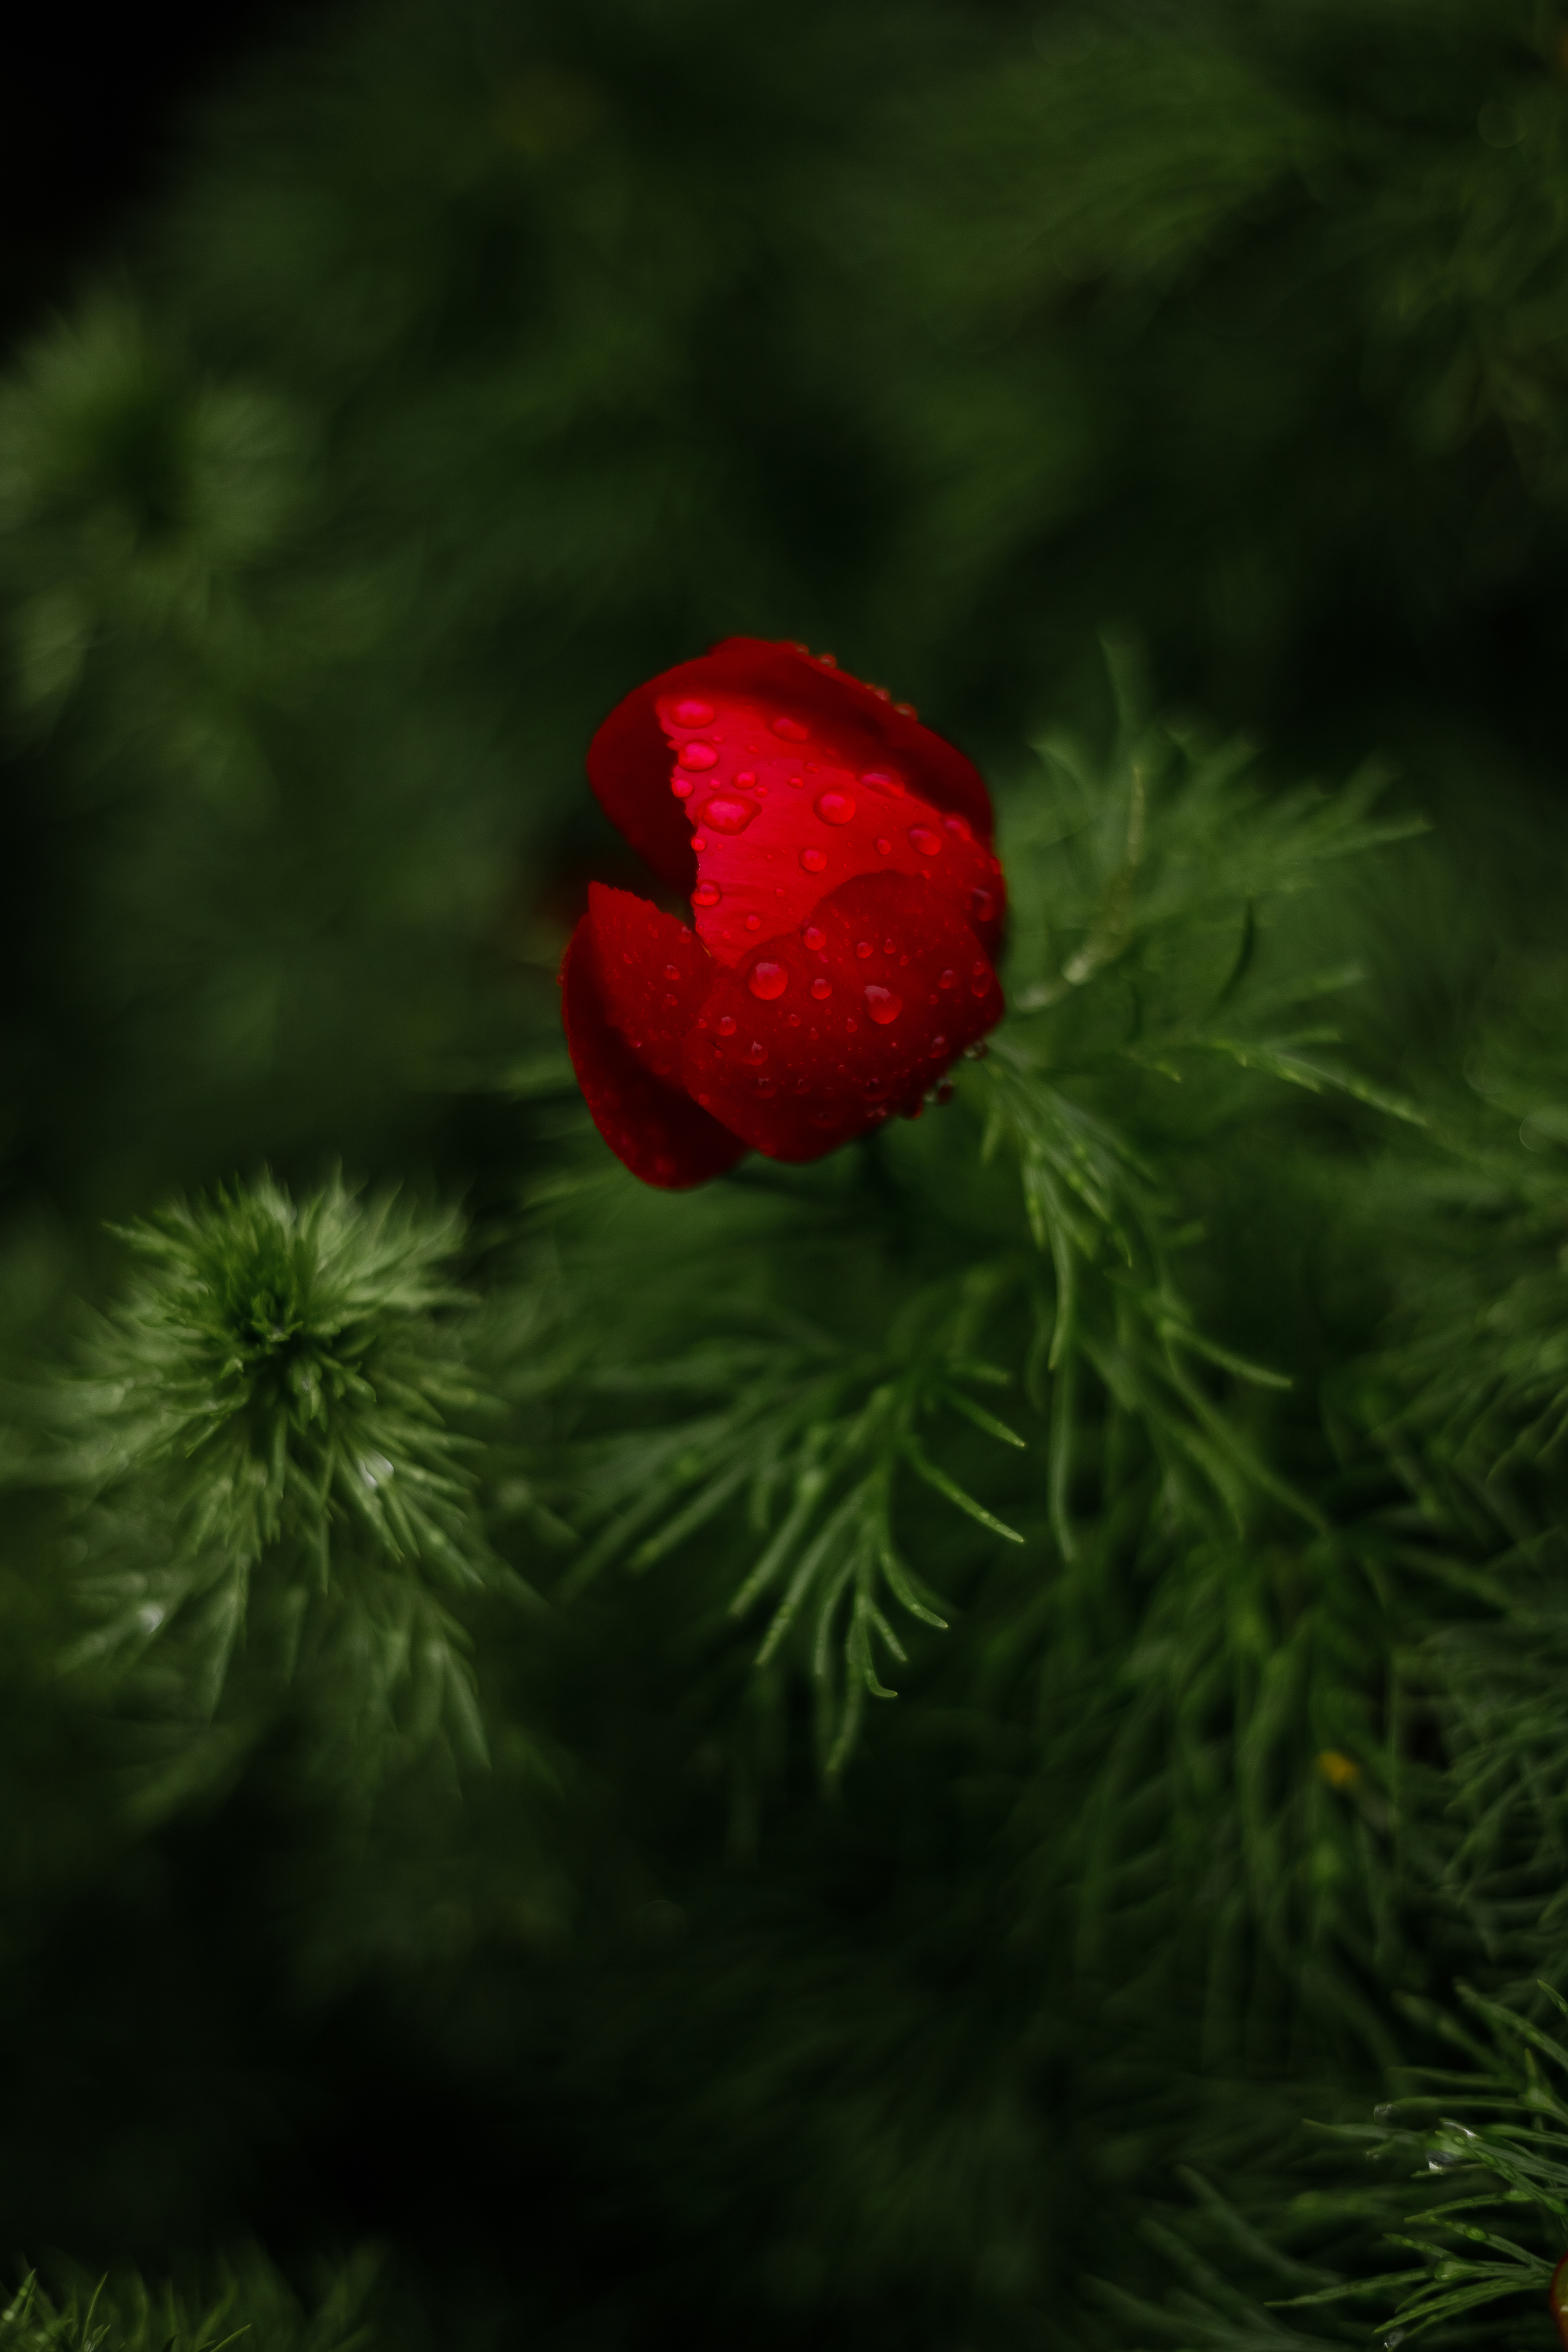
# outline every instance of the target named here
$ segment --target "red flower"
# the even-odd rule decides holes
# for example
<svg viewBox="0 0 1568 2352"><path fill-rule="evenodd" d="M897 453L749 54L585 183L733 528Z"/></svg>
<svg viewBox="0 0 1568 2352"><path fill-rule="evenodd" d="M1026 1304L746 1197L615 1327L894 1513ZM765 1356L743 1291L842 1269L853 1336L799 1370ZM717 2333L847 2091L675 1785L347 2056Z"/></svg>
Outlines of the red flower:
<svg viewBox="0 0 1568 2352"><path fill-rule="evenodd" d="M729 1169L748 1147L789 1162L816 1160L897 1111L917 1117L926 1091L963 1050L995 1024L1005 1007L993 967L1005 904L988 793L973 764L900 705L793 646L735 637L638 687L602 724L588 751L589 779L605 812L663 881L691 901L695 930L634 894L596 885L563 963L564 1024L571 1055L592 1116L609 1146L646 1182L688 1187Z"/></svg>

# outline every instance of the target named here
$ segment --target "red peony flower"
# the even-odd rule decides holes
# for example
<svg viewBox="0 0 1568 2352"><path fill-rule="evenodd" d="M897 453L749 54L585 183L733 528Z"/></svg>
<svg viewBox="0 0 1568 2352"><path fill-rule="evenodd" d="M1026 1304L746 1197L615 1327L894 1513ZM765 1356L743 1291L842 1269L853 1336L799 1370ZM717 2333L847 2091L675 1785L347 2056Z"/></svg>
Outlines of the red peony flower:
<svg viewBox="0 0 1568 2352"><path fill-rule="evenodd" d="M602 724L588 751L589 779L605 811L662 880L691 902L694 929L636 895L595 884L562 968L567 1045L591 1113L610 1148L646 1182L687 1188L729 1169L748 1147L785 1161L815 1160L895 1112L918 1117L926 1093L958 1055L996 1024L1005 1006L993 967L1005 906L989 797L976 769L909 709L795 646L735 637L638 687Z"/></svg>

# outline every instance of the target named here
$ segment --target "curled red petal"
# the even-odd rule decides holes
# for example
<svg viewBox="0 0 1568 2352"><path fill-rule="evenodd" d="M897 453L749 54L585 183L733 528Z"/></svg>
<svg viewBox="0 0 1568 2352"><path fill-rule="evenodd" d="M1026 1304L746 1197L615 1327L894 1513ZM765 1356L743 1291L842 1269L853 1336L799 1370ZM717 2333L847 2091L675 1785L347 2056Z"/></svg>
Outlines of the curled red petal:
<svg viewBox="0 0 1568 2352"><path fill-rule="evenodd" d="M786 1161L816 1160L897 1111L910 1111L961 1052L996 1024L1004 1010L1001 990L979 940L947 899L919 877L890 874L858 877L826 896L802 928L760 943L733 971L721 973L686 1045L684 1083L699 1103L760 1151Z"/></svg>
<svg viewBox="0 0 1568 2352"><path fill-rule="evenodd" d="M709 688L706 698L660 696L658 709L675 763L669 793L686 811L699 877L691 897L696 928L710 954L722 965L736 965L758 939L798 927L822 898L859 875L899 873L929 883L979 935L989 954L999 941L1005 899L999 863L963 816L944 812L912 789L900 763L883 751L878 768L856 768L826 740L777 731L778 715L763 703Z"/></svg>
<svg viewBox="0 0 1568 2352"><path fill-rule="evenodd" d="M993 811L983 778L963 753L869 687L785 644L738 636L646 682L623 700L600 727L588 751L588 772L593 789L611 820L665 882L684 895L690 891L697 875L680 805L670 793L671 751L659 718L660 702L702 704L719 694L751 702L805 729L804 740L828 742L842 763L859 772L890 764L901 773L909 788L944 814L959 816L987 846L994 832Z"/></svg>
<svg viewBox="0 0 1568 2352"><path fill-rule="evenodd" d="M593 944L595 976L605 1012L643 1066L656 1076L679 1082L685 1041L718 976L711 956L689 929L636 894L595 883L589 886L586 923Z"/></svg>
<svg viewBox="0 0 1568 2352"><path fill-rule="evenodd" d="M562 968L564 1027L574 1070L595 1124L612 1150L641 1181L664 1189L688 1189L725 1171L743 1154L744 1143L696 1104L686 1091L643 1066L609 1015L599 981L593 917L584 916L568 946Z"/></svg>

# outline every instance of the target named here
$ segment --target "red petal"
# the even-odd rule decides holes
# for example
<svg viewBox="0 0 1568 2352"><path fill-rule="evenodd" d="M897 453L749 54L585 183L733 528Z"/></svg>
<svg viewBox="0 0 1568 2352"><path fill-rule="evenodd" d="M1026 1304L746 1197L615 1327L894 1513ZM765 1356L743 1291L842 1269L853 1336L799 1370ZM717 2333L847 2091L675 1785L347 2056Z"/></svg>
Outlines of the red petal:
<svg viewBox="0 0 1568 2352"><path fill-rule="evenodd" d="M684 1044L719 975L711 957L690 929L637 895L595 883L589 886L587 923L592 936L595 978L604 1011L643 1065L656 1076L678 1082Z"/></svg>
<svg viewBox="0 0 1568 2352"><path fill-rule="evenodd" d="M697 1100L759 1150L787 1161L815 1160L900 1109L910 1109L963 1049L994 1025L1005 1009L995 976L973 930L931 885L902 875L877 875L854 878L823 900L805 928L758 944L736 971L721 974L687 1044L684 1082Z"/></svg>
<svg viewBox="0 0 1568 2352"><path fill-rule="evenodd" d="M760 705L769 716L793 717L816 739L831 743L844 765L858 771L891 766L915 792L942 812L961 816L987 845L994 829L989 797L979 772L959 751L859 681L825 667L791 645L731 637L702 656L673 667L635 689L603 723L588 750L589 780L605 813L664 881L684 894L691 889L695 875L684 823L668 790L672 761L657 710L660 701L711 702L718 694Z"/></svg>
<svg viewBox="0 0 1568 2352"><path fill-rule="evenodd" d="M687 1093L643 1066L609 1017L599 983L592 913L580 923L566 951L562 969L564 1027L574 1066L594 1122L613 1151L644 1182L668 1189L684 1189L723 1172L740 1158L746 1146L691 1100Z"/></svg>
<svg viewBox="0 0 1568 2352"><path fill-rule="evenodd" d="M672 796L684 800L697 856L698 880L692 899L696 929L714 959L734 966L761 938L801 926L822 898L859 874L899 873L929 882L979 933L989 950L999 940L1004 893L998 862L963 817L946 813L912 791L884 752L880 768L856 769L825 739L778 735L778 714L767 706L710 690L708 698L660 696L658 711L675 754Z"/></svg>

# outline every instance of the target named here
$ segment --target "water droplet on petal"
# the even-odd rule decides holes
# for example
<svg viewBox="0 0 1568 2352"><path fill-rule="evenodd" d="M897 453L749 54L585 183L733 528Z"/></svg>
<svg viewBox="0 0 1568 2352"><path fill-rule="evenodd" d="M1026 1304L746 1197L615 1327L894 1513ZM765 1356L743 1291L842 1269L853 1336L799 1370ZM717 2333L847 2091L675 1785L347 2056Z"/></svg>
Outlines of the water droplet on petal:
<svg viewBox="0 0 1568 2352"><path fill-rule="evenodd" d="M942 971L939 977L939 988L947 989L953 987L956 983L956 972L951 969L946 969Z"/></svg>
<svg viewBox="0 0 1568 2352"><path fill-rule="evenodd" d="M717 763L718 754L711 745L700 741L691 741L681 746L677 755L679 765L687 770L702 771L711 768Z"/></svg>
<svg viewBox="0 0 1568 2352"><path fill-rule="evenodd" d="M791 742L801 742L809 740L809 729L796 719L782 714L771 720L771 730L782 740Z"/></svg>
<svg viewBox="0 0 1568 2352"><path fill-rule="evenodd" d="M777 1081L771 1076L764 1076L756 1079L754 1090L756 1095L763 1099L771 1098L777 1091Z"/></svg>
<svg viewBox="0 0 1568 2352"><path fill-rule="evenodd" d="M692 905L708 908L719 903L721 897L719 887L710 879L699 883L692 894Z"/></svg>
<svg viewBox="0 0 1568 2352"><path fill-rule="evenodd" d="M888 1079L878 1077L867 1082L862 1090L865 1099L874 1102L884 1099L890 1088L890 1083Z"/></svg>
<svg viewBox="0 0 1568 2352"><path fill-rule="evenodd" d="M835 789L823 791L816 798L815 804L816 814L825 823L837 826L845 825L851 822L856 813L856 803L852 794Z"/></svg>
<svg viewBox="0 0 1568 2352"><path fill-rule="evenodd" d="M991 891L983 887L976 887L970 893L970 905L972 917L975 921L984 923L992 920L995 911L995 898Z"/></svg>
<svg viewBox="0 0 1568 2352"><path fill-rule="evenodd" d="M956 839L966 841L972 837L972 829L966 819L957 814L950 814L943 818L943 829Z"/></svg>
<svg viewBox="0 0 1568 2352"><path fill-rule="evenodd" d="M862 960L868 959L874 951L874 941L864 940L857 942L855 950L857 957Z"/></svg>
<svg viewBox="0 0 1568 2352"><path fill-rule="evenodd" d="M667 981L677 982L680 977L679 966L670 961L664 968L663 975Z"/></svg>
<svg viewBox="0 0 1568 2352"><path fill-rule="evenodd" d="M673 716L675 723L684 728L703 728L712 720L713 708L698 698L684 698L676 705Z"/></svg>
<svg viewBox="0 0 1568 2352"><path fill-rule="evenodd" d="M744 788L753 787L756 782L755 772L741 771L736 773L735 782L737 786Z"/></svg>
<svg viewBox="0 0 1568 2352"><path fill-rule="evenodd" d="M884 953L890 956L897 952L897 941L890 937L884 940L882 944Z"/></svg>
<svg viewBox="0 0 1568 2352"><path fill-rule="evenodd" d="M830 1129L837 1126L840 1122L840 1113L818 1110L808 1113L808 1123L819 1129Z"/></svg>
<svg viewBox="0 0 1568 2352"><path fill-rule="evenodd" d="M983 1041L966 1046L963 1050L965 1059L977 1060L986 1058L989 1051L988 1045Z"/></svg>
<svg viewBox="0 0 1568 2352"><path fill-rule="evenodd" d="M752 933L761 929L761 918L753 911L745 918L745 929Z"/></svg>
<svg viewBox="0 0 1568 2352"><path fill-rule="evenodd" d="M663 1009L672 1011L679 1008L679 999L673 992L665 996L663 1000Z"/></svg>
<svg viewBox="0 0 1568 2352"><path fill-rule="evenodd" d="M900 779L886 772L863 772L860 781L870 789L886 791L901 796L906 789Z"/></svg>
<svg viewBox="0 0 1568 2352"><path fill-rule="evenodd" d="M719 1017L716 1026L720 1034L726 1037L734 1034L738 1024L732 1014L726 1013Z"/></svg>
<svg viewBox="0 0 1568 2352"><path fill-rule="evenodd" d="M804 933L804 942L808 950L815 952L822 950L826 944L826 934L818 926L811 925L806 928Z"/></svg>
<svg viewBox="0 0 1568 2352"><path fill-rule="evenodd" d="M821 873L826 869L827 859L826 853L817 848L809 847L800 852L800 864L805 870L813 873Z"/></svg>
<svg viewBox="0 0 1568 2352"><path fill-rule="evenodd" d="M916 707L911 703L905 701L895 701L893 708L900 714L913 719L918 716Z"/></svg>
<svg viewBox="0 0 1568 2352"><path fill-rule="evenodd" d="M918 824L909 828L909 839L917 855L925 857L932 857L940 854L942 847L942 837L936 831L927 825Z"/></svg>
<svg viewBox="0 0 1568 2352"><path fill-rule="evenodd" d="M886 836L879 836L876 842L876 846L879 854L885 856L891 854L893 845L890 838Z"/></svg>
<svg viewBox="0 0 1568 2352"><path fill-rule="evenodd" d="M694 788L691 779L684 775L677 774L672 781L671 789L675 796L685 799L690 795Z"/></svg>
<svg viewBox="0 0 1568 2352"><path fill-rule="evenodd" d="M721 795L708 800L700 813L701 821L720 834L732 835L743 832L758 813L754 803L738 797Z"/></svg>
<svg viewBox="0 0 1568 2352"><path fill-rule="evenodd" d="M744 1059L752 1066L759 1066L768 1059L768 1048L759 1040L753 1039L747 1047Z"/></svg>
<svg viewBox="0 0 1568 2352"><path fill-rule="evenodd" d="M788 972L784 964L772 961L759 961L753 967L749 976L748 984L752 992L760 999L770 1002L783 995L788 986Z"/></svg>
<svg viewBox="0 0 1568 2352"><path fill-rule="evenodd" d="M872 1021L879 1025L887 1025L896 1020L902 1009L902 1001L897 994L884 987L873 984L866 988L865 993L868 1011Z"/></svg>
<svg viewBox="0 0 1568 2352"><path fill-rule="evenodd" d="M823 653L816 657L819 667L828 669L834 669L837 667L837 656L830 653Z"/></svg>
<svg viewBox="0 0 1568 2352"><path fill-rule="evenodd" d="M810 994L816 1001L824 1001L832 993L832 983L825 975L819 975L812 980L810 986Z"/></svg>

